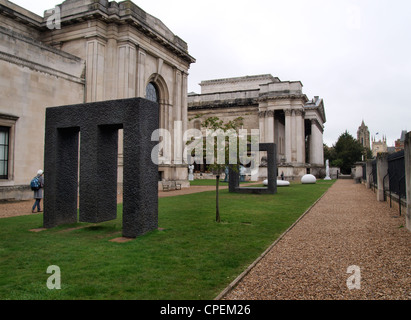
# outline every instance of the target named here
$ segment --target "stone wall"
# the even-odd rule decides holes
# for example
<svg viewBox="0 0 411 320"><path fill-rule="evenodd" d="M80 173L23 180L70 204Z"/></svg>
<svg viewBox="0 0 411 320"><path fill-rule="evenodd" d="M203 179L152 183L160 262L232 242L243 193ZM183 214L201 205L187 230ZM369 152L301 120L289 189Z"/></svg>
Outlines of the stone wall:
<svg viewBox="0 0 411 320"><path fill-rule="evenodd" d="M32 197L32 192L26 187L30 182L31 178L36 175L38 169L43 169L44 147L44 127L45 107L63 103L70 104L84 102L85 82L83 76L85 62L81 59L47 46L33 39L0 26L0 68L1 72L0 83L0 94L2 98L0 104L0 125L10 128L10 140L9 145L12 150L9 154L9 172L8 179L0 180L0 199L26 199Z"/></svg>

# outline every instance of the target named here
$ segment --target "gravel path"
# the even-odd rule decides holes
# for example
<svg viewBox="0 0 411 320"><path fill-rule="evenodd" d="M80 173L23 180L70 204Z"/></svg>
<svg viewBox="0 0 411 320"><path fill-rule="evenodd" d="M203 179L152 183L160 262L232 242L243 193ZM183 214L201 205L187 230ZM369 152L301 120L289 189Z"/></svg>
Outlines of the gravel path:
<svg viewBox="0 0 411 320"><path fill-rule="evenodd" d="M392 299L411 300L411 232L406 229L404 216L398 217L398 210L390 209L389 204L377 202L375 194L360 184L356 184L351 180L338 180L315 206L279 241L274 246L224 298L228 300L277 300L312 300L316 299L335 300L353 299L358 300ZM360 276L357 281L353 281L354 272L346 273L349 266L357 266ZM348 285L360 285L360 289L349 289Z"/></svg>

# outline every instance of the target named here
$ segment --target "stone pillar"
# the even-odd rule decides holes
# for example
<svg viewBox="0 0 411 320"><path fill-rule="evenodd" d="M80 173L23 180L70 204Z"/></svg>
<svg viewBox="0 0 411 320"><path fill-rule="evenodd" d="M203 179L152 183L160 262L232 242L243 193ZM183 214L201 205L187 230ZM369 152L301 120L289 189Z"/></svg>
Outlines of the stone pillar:
<svg viewBox="0 0 411 320"><path fill-rule="evenodd" d="M355 174L354 178L357 183L360 183L363 176L363 162L356 162L355 165Z"/></svg>
<svg viewBox="0 0 411 320"><path fill-rule="evenodd" d="M274 143L274 111L272 110L268 110L266 113L266 134L267 132L266 141L268 143Z"/></svg>
<svg viewBox="0 0 411 320"><path fill-rule="evenodd" d="M290 163L291 161L292 142L291 113L291 109L286 109L284 110L285 116L285 152L286 162Z"/></svg>
<svg viewBox="0 0 411 320"><path fill-rule="evenodd" d="M303 164L301 163L305 163L305 140L304 119L304 111L302 110L296 110L296 130L297 158L297 162Z"/></svg>
<svg viewBox="0 0 411 320"><path fill-rule="evenodd" d="M259 121L259 125L260 137L260 141L261 143L265 142L265 111L261 111L258 113Z"/></svg>
<svg viewBox="0 0 411 320"><path fill-rule="evenodd" d="M91 38L87 40L86 48L87 52L86 55L86 76L87 82L86 91L86 101L88 102L103 101L105 98L104 86L105 76L105 55L106 43L102 39L98 38Z"/></svg>
<svg viewBox="0 0 411 320"><path fill-rule="evenodd" d="M183 128L183 132L186 132L188 129L188 103L187 99L188 85L188 73L183 72L182 75L182 87L181 96L182 94L181 103L181 116Z"/></svg>
<svg viewBox="0 0 411 320"><path fill-rule="evenodd" d="M378 187L377 194L377 200L380 201L385 201L384 196L384 177L387 175L388 171L388 153L378 153L377 158L377 189ZM388 183L388 179L386 179L386 183Z"/></svg>
<svg viewBox="0 0 411 320"><path fill-rule="evenodd" d="M118 63L119 65L118 56L118 45L116 35L114 34L111 39L110 37L107 42L106 52L105 67L106 71L105 88L105 100L113 100L118 98ZM109 33L112 34L117 30L117 26L110 25L109 29Z"/></svg>
<svg viewBox="0 0 411 320"><path fill-rule="evenodd" d="M406 133L405 142L405 162L406 194L407 201L406 218L406 227L410 232L411 230L411 132Z"/></svg>
<svg viewBox="0 0 411 320"><path fill-rule="evenodd" d="M145 72L145 64L146 54L144 50L140 48L138 50L137 57L138 61L137 66L137 77L136 92L136 96L139 97L144 98L146 93Z"/></svg>
<svg viewBox="0 0 411 320"><path fill-rule="evenodd" d="M323 132L321 126L317 120L312 118L311 123L311 128L310 151L310 163L316 165L323 166L324 164L323 138Z"/></svg>
<svg viewBox="0 0 411 320"><path fill-rule="evenodd" d="M128 41L126 41L119 44L118 51L118 81L117 85L118 89L118 99L128 98L135 97L136 93L136 84L135 84L137 65L137 57L135 45Z"/></svg>
<svg viewBox="0 0 411 320"><path fill-rule="evenodd" d="M371 180L372 168L372 164L373 160L367 160L366 163L366 188L369 189L371 188Z"/></svg>

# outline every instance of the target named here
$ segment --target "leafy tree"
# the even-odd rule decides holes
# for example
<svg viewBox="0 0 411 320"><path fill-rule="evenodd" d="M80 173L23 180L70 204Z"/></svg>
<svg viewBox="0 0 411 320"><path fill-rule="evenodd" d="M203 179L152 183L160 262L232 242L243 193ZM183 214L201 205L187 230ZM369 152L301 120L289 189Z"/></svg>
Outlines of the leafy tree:
<svg viewBox="0 0 411 320"><path fill-rule="evenodd" d="M329 147L325 144L323 144L324 154L324 158L329 160L331 164L334 160L336 160L337 159L334 147Z"/></svg>
<svg viewBox="0 0 411 320"><path fill-rule="evenodd" d="M333 150L329 150L329 154L332 158L330 162L332 166L340 167L342 173L347 174L351 173L351 168L357 161L361 161L364 153L365 149L355 138L346 131L340 135L336 143L332 148Z"/></svg>

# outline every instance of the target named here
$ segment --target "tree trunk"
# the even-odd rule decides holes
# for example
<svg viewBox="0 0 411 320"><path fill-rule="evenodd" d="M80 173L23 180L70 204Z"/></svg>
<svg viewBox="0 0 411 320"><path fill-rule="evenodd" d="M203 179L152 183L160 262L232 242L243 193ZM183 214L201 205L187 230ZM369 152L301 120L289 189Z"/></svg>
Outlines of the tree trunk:
<svg viewBox="0 0 411 320"><path fill-rule="evenodd" d="M219 180L220 176L218 174L216 177L216 222L220 223L219 203Z"/></svg>

